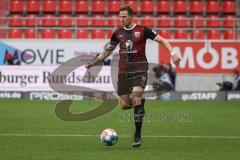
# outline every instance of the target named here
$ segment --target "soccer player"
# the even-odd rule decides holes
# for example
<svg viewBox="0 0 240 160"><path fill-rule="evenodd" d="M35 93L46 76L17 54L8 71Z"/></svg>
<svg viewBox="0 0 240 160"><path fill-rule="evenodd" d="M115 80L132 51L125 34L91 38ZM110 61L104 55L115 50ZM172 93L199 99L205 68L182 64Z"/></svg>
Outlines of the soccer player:
<svg viewBox="0 0 240 160"><path fill-rule="evenodd" d="M146 57L145 50L146 40L149 39L153 40L163 45L165 49L169 52L174 63L177 64L180 62L180 58L173 50L169 42L159 35L153 30L147 27L135 24L133 20L134 13L131 7L127 6L123 6L120 8L119 15L122 23L122 27L116 30L113 34L111 38L110 43L104 50L100 55L90 62L86 64L86 68L88 69L103 60L111 54L118 44L121 46L119 52L120 58L118 66L119 68L118 82L118 86L119 104L122 109L129 109L134 107L135 132L134 136L133 147L139 147L141 144L141 133L142 123L145 111L144 110L144 103L145 101L143 97L144 89L146 85L147 81L147 77L148 65Z"/></svg>

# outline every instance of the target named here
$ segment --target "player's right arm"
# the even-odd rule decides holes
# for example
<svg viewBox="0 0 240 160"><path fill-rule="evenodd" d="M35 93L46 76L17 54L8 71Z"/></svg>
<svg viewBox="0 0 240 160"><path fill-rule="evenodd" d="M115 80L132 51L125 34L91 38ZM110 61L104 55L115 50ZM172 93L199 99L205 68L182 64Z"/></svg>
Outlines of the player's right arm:
<svg viewBox="0 0 240 160"><path fill-rule="evenodd" d="M115 31L112 36L110 42L109 41L106 45L105 43L104 50L104 51L98 55L95 59L88 63L87 63L85 67L88 69L95 65L99 62L105 59L111 54L112 54L113 50L115 49L119 42L116 36L116 31Z"/></svg>

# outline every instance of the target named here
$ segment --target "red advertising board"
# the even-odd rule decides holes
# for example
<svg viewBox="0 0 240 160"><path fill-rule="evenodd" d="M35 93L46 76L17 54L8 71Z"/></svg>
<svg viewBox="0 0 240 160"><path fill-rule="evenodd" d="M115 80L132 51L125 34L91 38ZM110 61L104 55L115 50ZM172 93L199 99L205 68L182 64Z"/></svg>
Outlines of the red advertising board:
<svg viewBox="0 0 240 160"><path fill-rule="evenodd" d="M191 42L171 42L175 52L180 55L182 60L178 67L177 65L175 70L179 73L229 73L234 69L240 70L240 42L214 42L210 41L202 42ZM167 64L170 60L170 56L161 44L159 50L159 63Z"/></svg>

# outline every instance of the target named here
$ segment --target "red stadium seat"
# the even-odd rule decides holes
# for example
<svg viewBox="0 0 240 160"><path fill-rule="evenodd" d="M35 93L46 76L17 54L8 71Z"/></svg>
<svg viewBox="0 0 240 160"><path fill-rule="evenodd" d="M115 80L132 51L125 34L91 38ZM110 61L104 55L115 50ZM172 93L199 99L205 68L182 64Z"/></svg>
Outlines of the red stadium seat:
<svg viewBox="0 0 240 160"><path fill-rule="evenodd" d="M168 0L160 0L162 1L158 1L157 4L157 11L160 13L169 13L170 11L170 1Z"/></svg>
<svg viewBox="0 0 240 160"><path fill-rule="evenodd" d="M194 30L196 31L192 31L191 34L191 39L205 39L204 31L200 30Z"/></svg>
<svg viewBox="0 0 240 160"><path fill-rule="evenodd" d="M59 12L68 12L69 13L73 11L73 7L72 0L63 0L59 1Z"/></svg>
<svg viewBox="0 0 240 160"><path fill-rule="evenodd" d="M208 18L207 23L207 27L220 27L220 23L219 16L215 15L211 15L206 18Z"/></svg>
<svg viewBox="0 0 240 160"><path fill-rule="evenodd" d="M157 26L160 27L170 27L171 25L171 21L173 20L171 20L169 15L162 15L158 17L159 19L157 23Z"/></svg>
<svg viewBox="0 0 240 160"><path fill-rule="evenodd" d="M219 2L214 0L209 0L207 1L206 2L206 12L209 13L218 13L220 9L219 10L220 6L219 8Z"/></svg>
<svg viewBox="0 0 240 160"><path fill-rule="evenodd" d="M63 39L68 39L72 38L72 31L68 29L62 29L58 31L58 38Z"/></svg>
<svg viewBox="0 0 240 160"><path fill-rule="evenodd" d="M153 13L154 11L154 5L152 0L144 0L146 1L142 1L141 4L141 12L144 13Z"/></svg>
<svg viewBox="0 0 240 160"><path fill-rule="evenodd" d="M96 39L104 39L105 38L105 34L104 30L93 30L91 36L91 38Z"/></svg>
<svg viewBox="0 0 240 160"><path fill-rule="evenodd" d="M221 39L221 34L219 30L210 30L208 31L207 32L207 38L210 39Z"/></svg>
<svg viewBox="0 0 240 160"><path fill-rule="evenodd" d="M37 36L36 29L29 29L25 30L25 38L28 39L33 39L37 38Z"/></svg>
<svg viewBox="0 0 240 160"><path fill-rule="evenodd" d="M25 17L27 17L25 26L29 27L32 26L37 26L38 22L37 24L38 19L37 21L37 15L35 14L29 14Z"/></svg>
<svg viewBox="0 0 240 160"><path fill-rule="evenodd" d="M23 1L21 0L11 0L10 3L10 12L20 12L24 11L23 5Z"/></svg>
<svg viewBox="0 0 240 160"><path fill-rule="evenodd" d="M92 12L94 13L98 13L96 12L101 13L99 12L103 13L105 10L104 0L95 0L93 1L92 2Z"/></svg>
<svg viewBox="0 0 240 160"><path fill-rule="evenodd" d="M88 34L89 36L88 31L89 30L77 30L77 38L80 39L88 39Z"/></svg>
<svg viewBox="0 0 240 160"><path fill-rule="evenodd" d="M56 12L56 1L54 0L44 0L43 3L43 10L42 8L43 12Z"/></svg>
<svg viewBox="0 0 240 160"><path fill-rule="evenodd" d="M161 30L157 33L159 33L159 35L167 39L171 39L171 31L169 30Z"/></svg>
<svg viewBox="0 0 240 160"><path fill-rule="evenodd" d="M224 39L229 39L227 40L232 39L236 39L236 33L232 30L225 30L224 33Z"/></svg>
<svg viewBox="0 0 240 160"><path fill-rule="evenodd" d="M88 16L87 15L83 15L81 14L76 16L77 18L77 26L83 27L87 27L89 22L89 20L87 20Z"/></svg>
<svg viewBox="0 0 240 160"><path fill-rule="evenodd" d="M24 23L23 16L21 15L11 15L9 18L9 26L16 26L20 27L24 25Z"/></svg>
<svg viewBox="0 0 240 160"><path fill-rule="evenodd" d="M86 0L77 0L76 3L76 12L86 12L84 13L88 12L89 8L88 10L88 1Z"/></svg>
<svg viewBox="0 0 240 160"><path fill-rule="evenodd" d="M232 1L228 0L227 1L223 1L222 6L222 12L225 13L235 13L236 12L237 4L236 6L236 1Z"/></svg>
<svg viewBox="0 0 240 160"><path fill-rule="evenodd" d="M154 25L154 20L153 19L154 17L150 15L144 15L146 16L142 16L141 19L141 24L148 27L153 27Z"/></svg>
<svg viewBox="0 0 240 160"><path fill-rule="evenodd" d="M174 38L177 39L188 39L188 35L186 30L175 30L174 33Z"/></svg>
<svg viewBox="0 0 240 160"><path fill-rule="evenodd" d="M224 18L223 23L223 27L226 28L233 28L236 24L235 18L237 17L231 15L227 15L222 18Z"/></svg>
<svg viewBox="0 0 240 160"><path fill-rule="evenodd" d="M120 6L120 1L114 0L110 1L112 0L108 1L108 12L111 13L115 13L119 11L121 4Z"/></svg>
<svg viewBox="0 0 240 160"><path fill-rule="evenodd" d="M71 26L73 25L72 18L71 20L72 16L68 14L63 14L58 17L60 18L58 24L60 27L64 27Z"/></svg>
<svg viewBox="0 0 240 160"><path fill-rule="evenodd" d="M188 20L186 16L184 15L178 15L173 18L177 18L174 20L174 27L187 27L188 25Z"/></svg>
<svg viewBox="0 0 240 160"><path fill-rule="evenodd" d="M98 15L93 15L92 18L93 18L92 21L92 26L95 27L104 27L105 25L105 20L103 18L105 17L103 15L97 14Z"/></svg>
<svg viewBox="0 0 240 160"><path fill-rule="evenodd" d="M203 2L200 0L193 0L195 1L190 1L190 5L189 9L191 13L203 13L204 9L203 11Z"/></svg>
<svg viewBox="0 0 240 160"><path fill-rule="evenodd" d="M203 20L203 16L201 15L193 15L192 17L191 15L190 25L191 27L195 27L200 28L205 26L205 22L204 24L205 20Z"/></svg>
<svg viewBox="0 0 240 160"><path fill-rule="evenodd" d="M43 29L41 33L41 36L40 37L44 39L51 39L55 38L55 30L51 29Z"/></svg>
<svg viewBox="0 0 240 160"><path fill-rule="evenodd" d="M108 30L107 33L107 37L109 40L112 36L114 32L114 30Z"/></svg>
<svg viewBox="0 0 240 160"><path fill-rule="evenodd" d="M38 0L29 0L25 2L27 3L26 6L26 11L29 12L39 12L40 10L40 1Z"/></svg>
<svg viewBox="0 0 240 160"><path fill-rule="evenodd" d="M48 26L52 27L56 26L57 22L55 15L51 14L46 14L42 17L42 21L41 26L45 26L44 27Z"/></svg>
<svg viewBox="0 0 240 160"><path fill-rule="evenodd" d="M121 22L119 16L120 15L112 14L114 15L109 15L108 19L109 17L109 19L107 23L109 23L106 25L110 27L119 26L117 27L121 26Z"/></svg>
<svg viewBox="0 0 240 160"><path fill-rule="evenodd" d="M16 39L22 38L22 31L19 29L12 29L8 30L8 36L6 37L11 38L18 38Z"/></svg>
<svg viewBox="0 0 240 160"><path fill-rule="evenodd" d="M135 0L128 0L124 2L125 5L129 5L133 10L135 12L139 11L138 10L138 2Z"/></svg>
<svg viewBox="0 0 240 160"><path fill-rule="evenodd" d="M173 7L174 5L174 10L172 10L176 13L186 13L187 11L187 6L186 1L181 0L177 0L172 3L174 3Z"/></svg>

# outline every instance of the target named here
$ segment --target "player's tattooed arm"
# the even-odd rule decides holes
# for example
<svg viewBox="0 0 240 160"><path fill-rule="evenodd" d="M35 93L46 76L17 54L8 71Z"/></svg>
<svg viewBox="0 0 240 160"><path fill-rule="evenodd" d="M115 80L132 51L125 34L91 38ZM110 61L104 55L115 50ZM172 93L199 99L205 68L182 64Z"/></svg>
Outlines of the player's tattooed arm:
<svg viewBox="0 0 240 160"><path fill-rule="evenodd" d="M171 55L172 59L174 63L175 65L176 63L176 65L180 63L181 59L180 59L179 55L176 54L176 52L174 52L172 47L170 43L165 39L159 35L158 34L154 40L158 42L163 45L163 46Z"/></svg>
<svg viewBox="0 0 240 160"><path fill-rule="evenodd" d="M99 62L107 58L113 51L116 47L117 45L111 42L106 43L104 46L104 48L103 52L98 55L95 59L90 62L86 64L86 68L88 69L95 65Z"/></svg>

